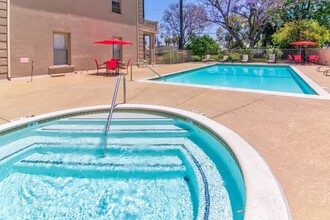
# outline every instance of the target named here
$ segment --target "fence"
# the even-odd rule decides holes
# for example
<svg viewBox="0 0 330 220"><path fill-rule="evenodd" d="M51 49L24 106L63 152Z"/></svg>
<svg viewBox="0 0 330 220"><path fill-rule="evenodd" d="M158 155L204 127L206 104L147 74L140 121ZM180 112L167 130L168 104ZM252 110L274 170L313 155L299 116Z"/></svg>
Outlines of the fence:
<svg viewBox="0 0 330 220"><path fill-rule="evenodd" d="M228 55L231 62L237 62L241 61L243 54L248 54L250 62L267 62L270 54L276 54L276 60L279 62L284 62L288 60L288 55L291 54L291 55L300 54L303 56L303 59L307 60L310 55L319 55L319 64L328 65L330 64L330 48L322 48L324 49L316 48L304 48L284 49L280 49L277 48L273 49L228 49L221 52L212 56L218 58L219 61L224 55ZM173 50L157 50L156 53L156 64L172 64L183 63L192 61L192 51L186 50L180 52Z"/></svg>
<svg viewBox="0 0 330 220"><path fill-rule="evenodd" d="M192 61L191 57L192 55L192 51L186 50L182 51L168 50L165 50L161 51L156 51L156 63L159 64L174 64L181 63L190 62Z"/></svg>
<svg viewBox="0 0 330 220"><path fill-rule="evenodd" d="M330 48L326 48L322 49L318 48L305 48L283 49L279 49L275 48L277 49L230 49L220 52L221 55L228 55L231 59L231 61L237 61L241 60L242 56L242 54L248 54L249 56L250 61L255 62L267 62L270 53L271 54L276 54L276 59L279 61L286 61L288 58L288 54L293 55L298 54L302 55L303 59L307 60L310 55L319 55L320 58L319 63L320 64L328 65L330 62Z"/></svg>

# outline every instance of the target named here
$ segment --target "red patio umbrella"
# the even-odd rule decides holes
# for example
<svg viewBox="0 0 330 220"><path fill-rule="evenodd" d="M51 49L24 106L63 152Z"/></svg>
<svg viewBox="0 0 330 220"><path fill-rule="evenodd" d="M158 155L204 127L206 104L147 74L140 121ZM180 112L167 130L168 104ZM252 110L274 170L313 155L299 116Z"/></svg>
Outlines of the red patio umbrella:
<svg viewBox="0 0 330 220"><path fill-rule="evenodd" d="M298 42L294 42L290 43L291 45L302 46L314 46L318 44L316 42L306 41L296 41Z"/></svg>
<svg viewBox="0 0 330 220"><path fill-rule="evenodd" d="M117 39L113 38L111 39L107 39L99 41L94 42L92 42L97 44L112 45L114 44L119 45L127 45L127 44L131 45L133 44L132 42L124 41Z"/></svg>
<svg viewBox="0 0 330 220"><path fill-rule="evenodd" d="M114 38L110 39L107 39L99 41L94 42L92 42L96 44L111 45L130 45L134 44L132 42L124 41Z"/></svg>

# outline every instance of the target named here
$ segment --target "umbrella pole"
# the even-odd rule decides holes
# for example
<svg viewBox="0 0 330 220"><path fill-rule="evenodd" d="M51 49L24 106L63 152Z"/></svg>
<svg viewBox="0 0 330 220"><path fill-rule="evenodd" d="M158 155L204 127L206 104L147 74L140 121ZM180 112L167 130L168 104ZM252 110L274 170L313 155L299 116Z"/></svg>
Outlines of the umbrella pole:
<svg viewBox="0 0 330 220"><path fill-rule="evenodd" d="M125 105L126 101L126 74L123 73L123 102Z"/></svg>

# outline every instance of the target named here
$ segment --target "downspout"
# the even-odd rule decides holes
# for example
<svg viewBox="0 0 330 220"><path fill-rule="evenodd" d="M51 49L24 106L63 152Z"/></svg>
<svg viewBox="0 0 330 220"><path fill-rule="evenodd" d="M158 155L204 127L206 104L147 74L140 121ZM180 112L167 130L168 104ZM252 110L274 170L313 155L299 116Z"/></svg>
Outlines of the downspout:
<svg viewBox="0 0 330 220"><path fill-rule="evenodd" d="M10 0L7 0L7 79L10 80L11 80L12 77L11 72L11 54L10 52L11 50L10 45L11 47L10 38Z"/></svg>
<svg viewBox="0 0 330 220"><path fill-rule="evenodd" d="M140 53L140 47L139 43L140 37L140 28L139 24L140 26L139 18L140 0L137 0L137 59L139 59Z"/></svg>

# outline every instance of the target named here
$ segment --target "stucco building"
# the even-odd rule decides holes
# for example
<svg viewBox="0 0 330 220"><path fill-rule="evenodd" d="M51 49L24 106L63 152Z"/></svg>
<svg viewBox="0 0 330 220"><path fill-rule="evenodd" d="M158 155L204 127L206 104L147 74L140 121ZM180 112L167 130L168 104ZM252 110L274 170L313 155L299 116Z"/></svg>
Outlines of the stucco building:
<svg viewBox="0 0 330 220"><path fill-rule="evenodd" d="M146 36L148 36L151 51L154 51L154 36L158 31L158 23L144 20L144 0L138 0L44 0L0 0L0 79L15 77L30 76L33 67L34 75L62 72L91 70L95 69L95 58L101 62L111 58L118 58L125 61L131 60L132 62L145 59L144 49ZM133 45L121 46L114 46L93 44L94 41L102 40L108 38L118 38L127 41L133 42ZM150 52L150 63L154 62L154 55Z"/></svg>

